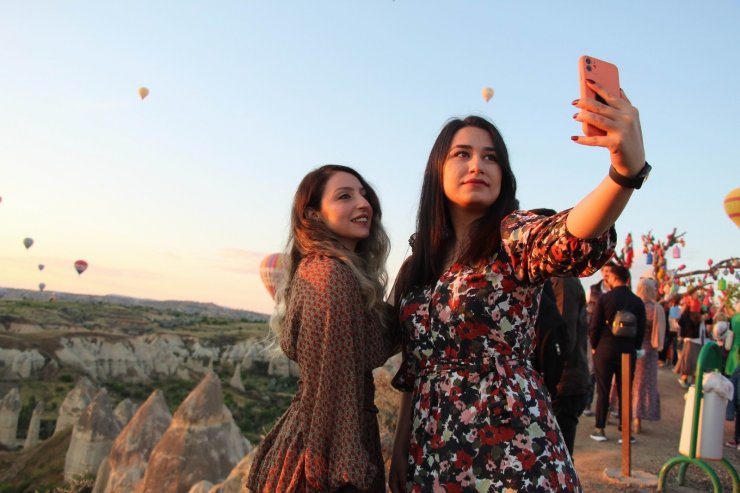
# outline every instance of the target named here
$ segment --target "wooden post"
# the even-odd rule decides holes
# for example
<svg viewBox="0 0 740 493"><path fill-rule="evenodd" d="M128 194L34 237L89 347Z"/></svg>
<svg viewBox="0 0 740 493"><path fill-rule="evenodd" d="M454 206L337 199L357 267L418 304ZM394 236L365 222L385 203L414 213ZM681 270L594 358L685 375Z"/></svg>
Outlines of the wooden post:
<svg viewBox="0 0 740 493"><path fill-rule="evenodd" d="M622 387L621 392L622 397L621 408L622 443L621 472L622 476L627 477L631 477L631 401L630 360L630 353L623 353L621 361L621 383Z"/></svg>

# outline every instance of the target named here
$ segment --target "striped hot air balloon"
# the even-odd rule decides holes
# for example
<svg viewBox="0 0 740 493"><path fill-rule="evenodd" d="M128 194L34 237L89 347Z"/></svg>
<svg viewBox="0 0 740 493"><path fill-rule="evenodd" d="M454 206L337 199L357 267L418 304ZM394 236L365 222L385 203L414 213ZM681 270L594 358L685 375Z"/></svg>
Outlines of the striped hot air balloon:
<svg viewBox="0 0 740 493"><path fill-rule="evenodd" d="M260 264L260 276L265 287L273 299L274 299L276 291L284 276L284 267L283 254L279 253L274 253L265 257Z"/></svg>
<svg viewBox="0 0 740 493"><path fill-rule="evenodd" d="M725 211L732 221L740 228L740 188L737 188L728 193L724 200L724 207Z"/></svg>

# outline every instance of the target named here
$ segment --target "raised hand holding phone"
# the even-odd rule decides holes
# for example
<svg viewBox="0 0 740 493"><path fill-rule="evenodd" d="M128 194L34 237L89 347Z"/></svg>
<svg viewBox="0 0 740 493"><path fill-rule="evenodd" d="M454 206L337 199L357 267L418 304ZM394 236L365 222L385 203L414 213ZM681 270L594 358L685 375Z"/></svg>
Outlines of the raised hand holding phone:
<svg viewBox="0 0 740 493"><path fill-rule="evenodd" d="M575 136L571 138L576 142L583 145L606 147L610 152L611 164L619 174L631 177L636 176L645 166L645 155L638 111L620 88L618 70L615 65L590 56L582 56L579 60L579 76L581 97L572 103L581 110L573 118L582 123L585 136Z"/></svg>
<svg viewBox="0 0 740 493"><path fill-rule="evenodd" d="M603 69L611 64L597 60L598 69L594 70L594 57L581 57L582 73L592 74L605 70L606 74L594 75L600 82L588 76L581 76L581 97L571 103L580 110L572 117L584 125L585 135L571 136L572 141L582 145L608 148L611 165L607 176L570 211L567 220L567 229L577 238L594 238L604 233L617 220L627 203L633 191L641 186L650 171L650 166L646 163L639 113L620 88L616 69ZM586 58L591 60L591 71L587 70Z"/></svg>

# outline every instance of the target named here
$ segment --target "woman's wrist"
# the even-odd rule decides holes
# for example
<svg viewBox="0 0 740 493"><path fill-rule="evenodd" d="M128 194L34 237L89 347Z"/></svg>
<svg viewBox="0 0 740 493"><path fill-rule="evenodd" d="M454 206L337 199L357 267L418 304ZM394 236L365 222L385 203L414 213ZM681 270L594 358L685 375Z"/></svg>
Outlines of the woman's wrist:
<svg viewBox="0 0 740 493"><path fill-rule="evenodd" d="M646 161L643 167L635 176L622 175L612 164L609 170L609 175L610 179L620 186L625 188L636 189L640 189L645 181L646 181L652 168Z"/></svg>

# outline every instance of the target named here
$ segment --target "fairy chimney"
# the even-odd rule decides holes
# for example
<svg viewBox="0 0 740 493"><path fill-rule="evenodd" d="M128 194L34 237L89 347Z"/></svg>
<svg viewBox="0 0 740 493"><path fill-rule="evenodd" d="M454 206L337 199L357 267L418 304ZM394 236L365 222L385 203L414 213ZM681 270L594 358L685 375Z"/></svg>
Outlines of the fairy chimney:
<svg viewBox="0 0 740 493"><path fill-rule="evenodd" d="M0 401L0 443L13 449L17 444L16 438L17 434L18 420L21 408L21 401L19 391L17 387L13 387Z"/></svg>
<svg viewBox="0 0 740 493"><path fill-rule="evenodd" d="M137 485L143 477L152 451L170 425L172 418L163 394L160 390L155 390L136 412L123 429L115 440L108 456L101 464L96 477L93 493L110 493L134 491Z"/></svg>
<svg viewBox="0 0 740 493"><path fill-rule="evenodd" d="M41 415L43 414L44 406L44 402L38 402L33 410L24 446L24 450L32 447L39 443L40 439L39 438Z"/></svg>
<svg viewBox="0 0 740 493"><path fill-rule="evenodd" d="M224 405L220 379L212 372L208 372L203 379L181 404L175 413L170 426L152 452L144 477L137 487L136 492L185 493L199 481L204 480L216 483L223 481L245 454L249 446L234 422L231 413Z"/></svg>
<svg viewBox="0 0 740 493"><path fill-rule="evenodd" d="M107 456L113 444L114 440L121 430L121 426L113 413L106 389L101 389L95 396L91 403L84 409L73 429L70 445L65 458L64 477L67 482L75 476L87 474L95 474L100 464Z"/></svg>
<svg viewBox="0 0 740 493"><path fill-rule="evenodd" d="M55 434L63 430L74 426L85 408L89 405L95 395L97 390L87 377L81 377L74 388L68 394L60 407L59 414L55 429Z"/></svg>
<svg viewBox="0 0 740 493"><path fill-rule="evenodd" d="M233 388L242 392L246 391L241 377L241 364L237 363L232 379L230 381L229 385Z"/></svg>

